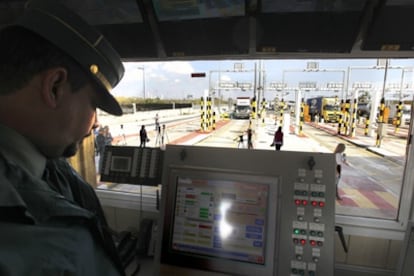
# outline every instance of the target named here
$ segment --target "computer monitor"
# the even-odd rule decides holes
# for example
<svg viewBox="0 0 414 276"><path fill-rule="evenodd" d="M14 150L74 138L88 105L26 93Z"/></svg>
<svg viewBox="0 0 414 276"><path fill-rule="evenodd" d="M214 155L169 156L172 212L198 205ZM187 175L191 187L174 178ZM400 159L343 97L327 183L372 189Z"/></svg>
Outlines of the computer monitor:
<svg viewBox="0 0 414 276"><path fill-rule="evenodd" d="M274 276L297 275L333 275L334 267L333 248L335 197L335 160L333 154L323 153L296 152L202 147L175 145L167 145L164 156L159 227L155 258L155 275L246 275Z"/></svg>
<svg viewBox="0 0 414 276"><path fill-rule="evenodd" d="M102 164L100 173L101 175L101 181L117 183L134 184L138 185L155 186L161 184L163 151L159 148L143 148L135 146L106 146L103 156Z"/></svg>
<svg viewBox="0 0 414 276"><path fill-rule="evenodd" d="M272 275L275 262L276 234L277 230L276 226L278 205L278 178L247 174L236 171L223 171L176 168L169 173L167 211L164 215L165 222L172 226L164 228L163 250L160 257L163 263L205 270L241 275Z"/></svg>

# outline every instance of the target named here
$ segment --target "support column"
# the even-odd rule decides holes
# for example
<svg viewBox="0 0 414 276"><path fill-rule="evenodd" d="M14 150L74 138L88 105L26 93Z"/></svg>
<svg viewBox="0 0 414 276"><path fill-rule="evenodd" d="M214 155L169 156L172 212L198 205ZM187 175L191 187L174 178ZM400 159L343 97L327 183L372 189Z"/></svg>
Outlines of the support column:
<svg viewBox="0 0 414 276"><path fill-rule="evenodd" d="M402 121L402 110L403 106L401 101L399 101L399 104L397 106L397 117L395 123L395 128L394 133L397 134L401 125Z"/></svg>

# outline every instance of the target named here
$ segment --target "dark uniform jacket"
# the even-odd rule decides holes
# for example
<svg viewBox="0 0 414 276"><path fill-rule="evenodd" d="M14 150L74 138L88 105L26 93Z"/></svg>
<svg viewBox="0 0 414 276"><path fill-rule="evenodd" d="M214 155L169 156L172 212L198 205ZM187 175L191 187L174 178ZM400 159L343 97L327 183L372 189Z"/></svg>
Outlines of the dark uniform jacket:
<svg viewBox="0 0 414 276"><path fill-rule="evenodd" d="M53 275L125 275L116 251L99 202L93 189L78 176L65 160L56 160L47 163L49 170L45 174L57 184L51 184L42 179L46 161L36 150L33 146L17 133L0 125L0 275L4 276L15 275L40 275L44 276Z"/></svg>

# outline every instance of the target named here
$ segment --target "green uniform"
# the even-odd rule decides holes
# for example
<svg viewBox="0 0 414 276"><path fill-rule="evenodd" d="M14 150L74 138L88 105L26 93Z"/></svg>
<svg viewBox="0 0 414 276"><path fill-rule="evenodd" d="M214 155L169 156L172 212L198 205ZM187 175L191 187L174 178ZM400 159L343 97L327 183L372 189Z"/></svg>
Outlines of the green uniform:
<svg viewBox="0 0 414 276"><path fill-rule="evenodd" d="M124 274L101 208L93 188L83 181L74 171L65 160L54 160L51 164L54 168L53 174L59 181L55 184L49 184L42 179L45 170L46 160L23 136L0 124L0 275L4 276L15 275L39 275L43 276L54 275L83 275L88 276L101 275L120 275Z"/></svg>

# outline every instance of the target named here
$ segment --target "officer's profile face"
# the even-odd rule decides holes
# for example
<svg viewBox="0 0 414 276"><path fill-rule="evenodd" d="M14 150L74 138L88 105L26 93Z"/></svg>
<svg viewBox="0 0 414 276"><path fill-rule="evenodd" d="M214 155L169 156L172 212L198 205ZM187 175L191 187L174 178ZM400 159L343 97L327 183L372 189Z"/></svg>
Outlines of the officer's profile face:
<svg viewBox="0 0 414 276"><path fill-rule="evenodd" d="M66 119L68 129L67 133L70 138L67 142L62 154L63 157L70 157L76 154L84 139L92 134L92 130L96 127L97 123L96 110L96 104L99 91L96 90L94 85L88 84L87 85L79 89L79 91L71 91L70 99L71 103Z"/></svg>
<svg viewBox="0 0 414 276"><path fill-rule="evenodd" d="M74 155L77 151L84 138L91 134L93 127L97 125L96 112L97 93L94 88L90 83L86 83L75 91L72 87L71 83L68 79L68 73L65 68L60 66L48 69L35 74L26 86L20 90L25 100L33 102L33 108L28 113L33 124L25 124L21 127L28 138L43 155L48 158L67 157Z"/></svg>

